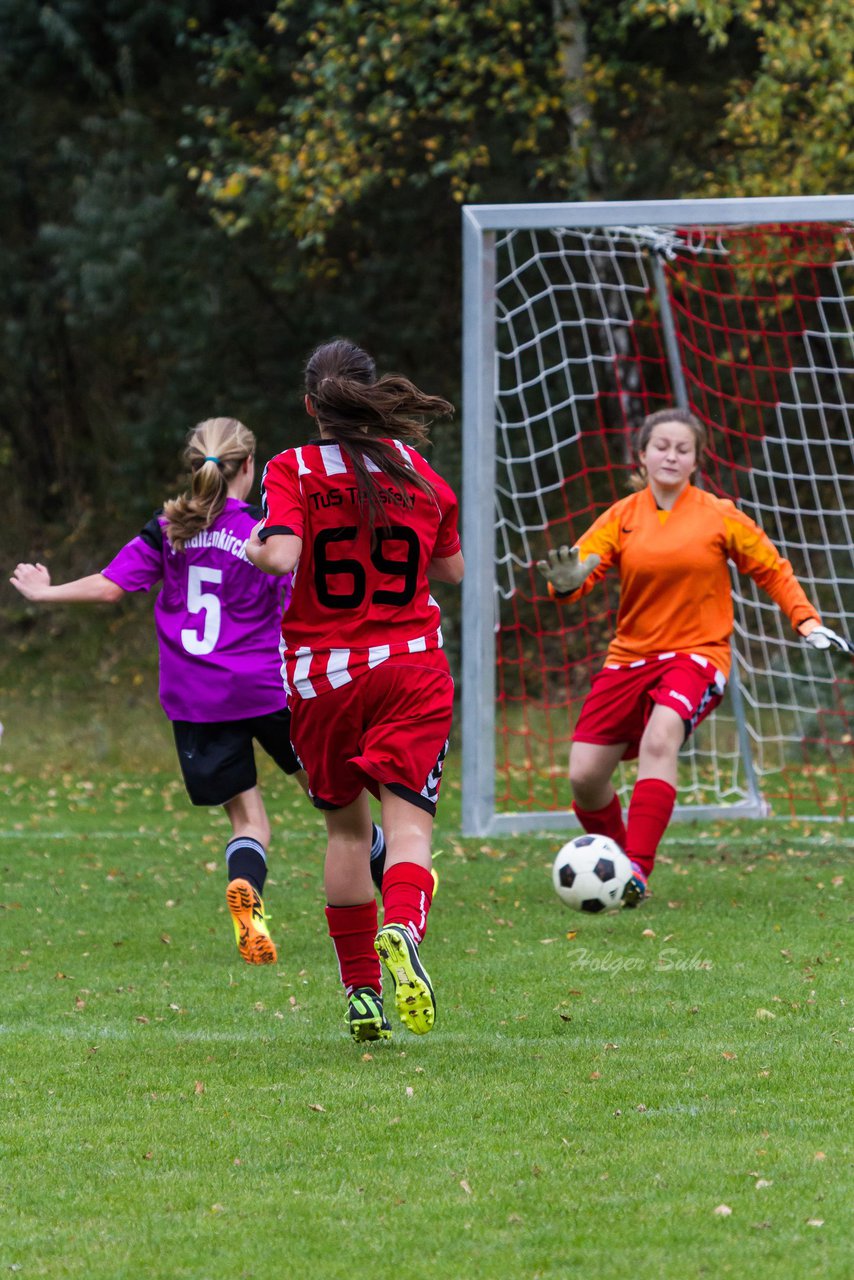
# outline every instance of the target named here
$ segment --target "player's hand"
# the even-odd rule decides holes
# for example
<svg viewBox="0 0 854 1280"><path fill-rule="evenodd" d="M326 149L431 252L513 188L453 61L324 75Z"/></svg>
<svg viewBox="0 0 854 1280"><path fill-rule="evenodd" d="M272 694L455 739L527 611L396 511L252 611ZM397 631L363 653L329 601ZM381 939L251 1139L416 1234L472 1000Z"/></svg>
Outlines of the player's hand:
<svg viewBox="0 0 854 1280"><path fill-rule="evenodd" d="M578 548L564 545L551 549L547 553L548 558L537 562L537 567L558 596L567 595L577 590L600 563L600 556L594 553L580 561Z"/></svg>
<svg viewBox="0 0 854 1280"><path fill-rule="evenodd" d="M27 599L34 602L42 600L51 584L50 573L43 564L18 563L9 582Z"/></svg>
<svg viewBox="0 0 854 1280"><path fill-rule="evenodd" d="M800 631L806 643L815 649L824 650L834 647L850 655L854 655L854 646L845 638L821 624L816 623L807 631Z"/></svg>
<svg viewBox="0 0 854 1280"><path fill-rule="evenodd" d="M264 545L259 536L259 532L265 526L265 519L261 518L253 527L249 537L245 544L245 550L248 557L252 560L252 552L262 549Z"/></svg>

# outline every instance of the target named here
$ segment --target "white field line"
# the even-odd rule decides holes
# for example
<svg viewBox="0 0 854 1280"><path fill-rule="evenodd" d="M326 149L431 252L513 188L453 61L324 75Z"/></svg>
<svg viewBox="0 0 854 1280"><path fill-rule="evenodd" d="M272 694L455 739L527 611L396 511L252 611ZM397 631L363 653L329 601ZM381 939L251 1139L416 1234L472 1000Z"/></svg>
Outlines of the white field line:
<svg viewBox="0 0 854 1280"><path fill-rule="evenodd" d="M163 829L152 830L112 831L95 832L85 831L47 831L34 829L30 831L18 831L0 830L0 839L19 839L32 841L45 840L72 840L77 839L100 840L141 838L165 834Z"/></svg>
<svg viewBox="0 0 854 1280"><path fill-rule="evenodd" d="M166 827L125 830L91 831L45 830L0 830L0 840L26 840L31 842L53 840L125 840L157 837L166 834ZM775 846L783 841L824 848L854 848L854 836L843 836L827 830L818 835L801 834L796 831L770 831L765 826L761 833L752 833L739 830L732 839L752 844L761 840L773 840ZM665 837L660 847L701 846L717 846L727 841L727 833L716 835L695 835L683 837ZM554 844L558 837L555 832L525 833L524 840ZM513 840L512 835L493 838L499 843ZM443 835L439 831L435 841L441 845ZM853 824L845 823L847 829Z"/></svg>

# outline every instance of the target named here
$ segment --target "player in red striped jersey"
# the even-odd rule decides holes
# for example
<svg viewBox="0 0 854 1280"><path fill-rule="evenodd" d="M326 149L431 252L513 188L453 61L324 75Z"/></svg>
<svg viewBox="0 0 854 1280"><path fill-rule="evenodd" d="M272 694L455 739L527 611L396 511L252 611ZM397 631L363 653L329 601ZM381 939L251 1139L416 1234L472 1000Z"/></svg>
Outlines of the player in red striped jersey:
<svg viewBox="0 0 854 1280"><path fill-rule="evenodd" d="M550 594L571 604L581 599L613 567L619 574L621 586L617 628L602 669L595 677L574 729L569 770L576 815L586 831L608 835L627 851L634 873L624 893L624 905L637 906L644 896L658 845L670 819L675 803L679 749L698 725L720 704L730 669L733 609L729 562L763 588L810 647L853 652L849 641L822 624L819 613L796 580L791 566L757 525L731 502L692 485L707 441L703 424L687 409L661 409L644 419L636 443L639 468L633 493L602 512L573 548L553 549L539 567L548 581ZM625 824L611 779L621 760L638 758L638 769Z"/></svg>
<svg viewBox="0 0 854 1280"><path fill-rule="evenodd" d="M431 1030L435 1016L434 990L419 955L433 894L431 835L452 716L453 684L443 648L440 613L428 580L460 583L463 573L456 498L448 485L411 446L427 443L426 418L452 414L449 402L424 393L399 374L378 378L373 360L355 344L339 338L317 348L307 362L305 406L319 433L304 446L284 451L266 465L262 486L265 515L245 548L252 563L272 574L294 573L291 602L282 624L283 669L292 715L292 741L307 774L313 802L326 813L328 839L325 869L326 915L347 996L350 1033L356 1041L386 1039L391 1032L383 1011L380 957L390 973L400 1020L418 1035ZM369 865L371 834L369 795L380 798L387 851L382 887L383 925L380 931Z"/></svg>

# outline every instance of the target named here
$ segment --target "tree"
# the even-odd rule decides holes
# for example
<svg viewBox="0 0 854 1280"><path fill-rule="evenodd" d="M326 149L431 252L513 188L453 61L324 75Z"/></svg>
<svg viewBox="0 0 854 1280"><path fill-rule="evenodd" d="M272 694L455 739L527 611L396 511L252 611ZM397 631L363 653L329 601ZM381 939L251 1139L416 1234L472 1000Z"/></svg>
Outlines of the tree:
<svg viewBox="0 0 854 1280"><path fill-rule="evenodd" d="M186 38L188 22L198 24L198 3L66 0L45 7L30 0L0 0L0 84L6 117L0 148L6 181L0 189L0 291L5 309L0 334L0 463L8 470L7 493L20 504L14 520L20 540L29 523L81 524L96 512L101 523L117 517L124 535L175 484L183 435L199 418L215 412L234 412L271 438L283 395L299 375L280 353L301 343L299 318L283 307L269 286L271 247L256 238L237 244L210 219L177 160L184 107L198 89L196 65ZM207 6L212 28L223 25L216 6Z"/></svg>

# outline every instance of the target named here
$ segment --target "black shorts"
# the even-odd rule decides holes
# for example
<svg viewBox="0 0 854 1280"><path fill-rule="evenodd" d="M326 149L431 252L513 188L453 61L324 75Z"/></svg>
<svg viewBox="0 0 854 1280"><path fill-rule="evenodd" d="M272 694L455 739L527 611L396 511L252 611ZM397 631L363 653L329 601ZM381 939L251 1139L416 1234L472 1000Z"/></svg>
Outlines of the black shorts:
<svg viewBox="0 0 854 1280"><path fill-rule="evenodd" d="M204 723L173 721L173 732L186 789L194 805L219 806L257 785L254 739L286 774L293 774L302 767L290 742L290 710L285 708L272 714L233 721Z"/></svg>

